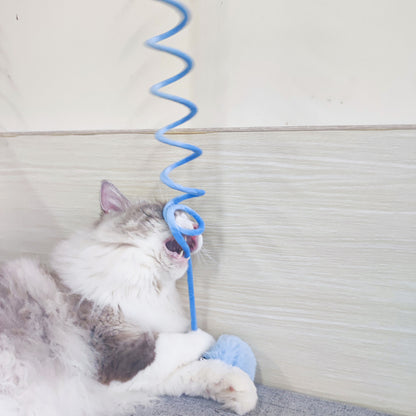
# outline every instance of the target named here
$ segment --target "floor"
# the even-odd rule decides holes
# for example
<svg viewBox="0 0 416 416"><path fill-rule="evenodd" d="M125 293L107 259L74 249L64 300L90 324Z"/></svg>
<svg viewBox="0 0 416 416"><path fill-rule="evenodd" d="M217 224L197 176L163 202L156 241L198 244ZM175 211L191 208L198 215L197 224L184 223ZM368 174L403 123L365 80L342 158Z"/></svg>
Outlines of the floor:
<svg viewBox="0 0 416 416"><path fill-rule="evenodd" d="M387 416L387 414L376 411L338 402L329 401L300 394L258 385L259 401L256 409L248 414L251 416L333 416ZM146 408L141 408L137 410L137 416L216 416L230 416L235 414L222 408L220 404L212 401L198 398L188 397L171 397L163 399L152 407Z"/></svg>

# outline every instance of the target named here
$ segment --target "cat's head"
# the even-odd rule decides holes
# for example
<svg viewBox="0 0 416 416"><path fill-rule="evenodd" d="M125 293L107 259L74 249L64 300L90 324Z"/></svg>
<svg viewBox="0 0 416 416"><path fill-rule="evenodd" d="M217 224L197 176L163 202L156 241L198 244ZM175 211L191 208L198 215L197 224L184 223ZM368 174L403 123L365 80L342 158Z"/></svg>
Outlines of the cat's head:
<svg viewBox="0 0 416 416"><path fill-rule="evenodd" d="M184 331L188 326L188 320L183 313L175 288L175 281L184 275L189 265L189 259L185 258L181 248L173 238L168 226L163 217L164 202L129 201L112 183L103 180L100 193L101 217L93 226L75 233L66 240L59 242L51 256L51 268L65 285L74 293L93 302L97 310L109 306L122 311L126 319L156 331ZM181 211L177 211L175 220L182 229L193 229L196 225L191 217ZM192 254L198 252L202 245L202 236L185 236Z"/></svg>
<svg viewBox="0 0 416 416"><path fill-rule="evenodd" d="M163 217L164 202L152 202L144 201L130 202L114 185L107 181L103 181L101 185L100 199L101 207L101 218L95 225L95 234L102 244L108 244L109 248L130 247L137 250L137 258L142 259L144 265L158 269L161 275L167 274L168 279L178 279L185 273L188 266L188 260L184 255L183 250L173 237ZM186 213L180 211L176 212L176 221L181 228L192 229L198 227L195 223ZM192 254L198 252L202 246L202 236L184 236Z"/></svg>

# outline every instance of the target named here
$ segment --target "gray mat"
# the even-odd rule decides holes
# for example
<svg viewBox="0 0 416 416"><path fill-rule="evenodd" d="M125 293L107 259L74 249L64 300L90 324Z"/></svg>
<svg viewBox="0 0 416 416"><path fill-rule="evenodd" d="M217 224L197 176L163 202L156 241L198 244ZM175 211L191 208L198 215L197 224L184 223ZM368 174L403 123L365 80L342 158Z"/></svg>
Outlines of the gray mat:
<svg viewBox="0 0 416 416"><path fill-rule="evenodd" d="M324 400L297 393L272 388L259 385L258 387L259 401L256 409L246 416L315 416L389 416L384 413L343 403ZM235 416L235 414L222 408L220 404L212 401L203 399L183 396L178 398L174 397L163 398L162 400L151 407L147 408L138 408L136 415L139 416Z"/></svg>

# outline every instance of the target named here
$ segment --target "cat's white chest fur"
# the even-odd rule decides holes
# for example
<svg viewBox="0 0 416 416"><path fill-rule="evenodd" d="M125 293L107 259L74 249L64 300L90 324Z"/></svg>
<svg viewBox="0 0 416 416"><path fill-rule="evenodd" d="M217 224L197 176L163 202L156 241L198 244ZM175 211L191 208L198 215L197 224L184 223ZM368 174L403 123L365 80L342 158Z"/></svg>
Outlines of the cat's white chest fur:
<svg viewBox="0 0 416 416"><path fill-rule="evenodd" d="M130 301L125 301L121 309L126 320L127 321L144 329L150 331L162 333L167 332L186 332L189 328L189 320L185 315L181 306L176 300L178 294L174 293L160 293L155 300L141 300L138 302L135 298Z"/></svg>

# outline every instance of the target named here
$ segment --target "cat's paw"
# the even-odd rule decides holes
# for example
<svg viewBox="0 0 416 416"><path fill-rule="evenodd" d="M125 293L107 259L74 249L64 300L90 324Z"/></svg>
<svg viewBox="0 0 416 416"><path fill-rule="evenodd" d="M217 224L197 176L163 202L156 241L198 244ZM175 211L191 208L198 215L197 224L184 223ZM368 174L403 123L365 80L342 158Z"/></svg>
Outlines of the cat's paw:
<svg viewBox="0 0 416 416"><path fill-rule="evenodd" d="M200 329L195 330L197 331L192 331L187 334L189 342L193 349L195 353L194 359L198 359L215 344L215 340L213 336L204 331Z"/></svg>
<svg viewBox="0 0 416 416"><path fill-rule="evenodd" d="M245 372L236 367L230 367L228 371L215 383L210 384L208 388L208 393L211 398L219 402L224 404L225 407L233 411L239 415L243 415L254 409L257 403L258 396L256 388L253 382Z"/></svg>

